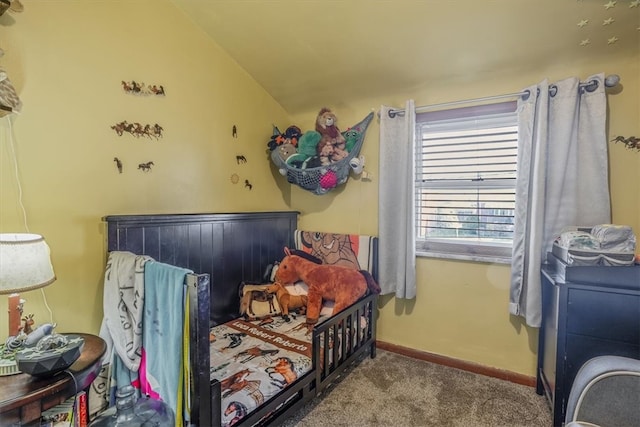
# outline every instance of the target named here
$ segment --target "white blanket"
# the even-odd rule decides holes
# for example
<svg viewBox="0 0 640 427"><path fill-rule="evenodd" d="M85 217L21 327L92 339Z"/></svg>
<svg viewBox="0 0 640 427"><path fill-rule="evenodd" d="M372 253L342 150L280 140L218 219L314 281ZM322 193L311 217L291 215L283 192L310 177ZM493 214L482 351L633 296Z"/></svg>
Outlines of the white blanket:
<svg viewBox="0 0 640 427"><path fill-rule="evenodd" d="M137 255L129 252L113 251L109 255L105 271L103 308L104 314L100 335L107 343L108 347L105 357L105 361L110 361L114 350L128 370L135 372L139 369L142 351L142 323L144 296L144 264L152 257Z"/></svg>

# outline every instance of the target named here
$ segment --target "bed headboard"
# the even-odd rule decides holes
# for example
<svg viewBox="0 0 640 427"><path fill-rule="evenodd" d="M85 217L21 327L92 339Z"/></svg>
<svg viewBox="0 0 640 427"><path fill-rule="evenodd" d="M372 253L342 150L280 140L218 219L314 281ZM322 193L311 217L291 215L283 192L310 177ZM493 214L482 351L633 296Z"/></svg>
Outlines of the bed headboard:
<svg viewBox="0 0 640 427"><path fill-rule="evenodd" d="M239 306L238 287L241 281L251 281L260 282L267 266L275 261L282 259L284 246L293 247L298 212L284 211L278 212L136 215L111 215L103 218L107 225L107 251L129 251L137 254L150 256L157 261L190 269L197 273L209 273L211 280L211 324L219 324L239 316Z"/></svg>

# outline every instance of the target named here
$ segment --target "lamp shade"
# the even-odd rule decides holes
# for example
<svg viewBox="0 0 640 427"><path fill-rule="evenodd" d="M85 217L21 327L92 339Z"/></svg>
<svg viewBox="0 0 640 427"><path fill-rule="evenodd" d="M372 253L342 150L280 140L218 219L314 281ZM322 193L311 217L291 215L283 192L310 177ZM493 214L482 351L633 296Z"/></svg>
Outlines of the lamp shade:
<svg viewBox="0 0 640 427"><path fill-rule="evenodd" d="M0 294L8 294L36 289L46 286L54 282L56 278L50 259L50 250L43 237L36 234L19 234L1 233L0 238Z"/></svg>

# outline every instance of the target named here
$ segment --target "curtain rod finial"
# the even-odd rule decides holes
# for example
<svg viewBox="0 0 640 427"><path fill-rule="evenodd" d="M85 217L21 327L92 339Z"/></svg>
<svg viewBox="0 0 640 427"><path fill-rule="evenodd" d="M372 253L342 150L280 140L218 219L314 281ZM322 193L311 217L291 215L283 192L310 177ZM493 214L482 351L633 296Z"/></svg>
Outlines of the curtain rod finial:
<svg viewBox="0 0 640 427"><path fill-rule="evenodd" d="M606 76L605 81L605 86L608 87L615 87L620 82L620 78L618 74L614 74Z"/></svg>

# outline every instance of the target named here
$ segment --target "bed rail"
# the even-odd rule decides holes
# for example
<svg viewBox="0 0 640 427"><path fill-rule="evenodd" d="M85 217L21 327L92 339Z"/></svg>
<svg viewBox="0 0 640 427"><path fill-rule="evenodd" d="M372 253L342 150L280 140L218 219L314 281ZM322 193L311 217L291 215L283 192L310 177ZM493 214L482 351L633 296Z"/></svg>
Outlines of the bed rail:
<svg viewBox="0 0 640 427"><path fill-rule="evenodd" d="M211 401L211 393L208 380L210 373L209 342L210 285L210 274L187 274L186 281L188 299L189 345L190 374L191 386L189 399L190 403L191 424L198 426L212 425L211 412L208 408Z"/></svg>
<svg viewBox="0 0 640 427"><path fill-rule="evenodd" d="M377 294L370 294L334 316L330 320L315 327L313 332L314 364L316 392L318 395L345 372L351 365L357 361L368 351L371 358L376 356L375 310L377 306ZM367 319L363 328L361 322L361 316ZM332 362L340 360L339 364ZM329 338L333 335L333 341Z"/></svg>
<svg viewBox="0 0 640 427"><path fill-rule="evenodd" d="M348 369L368 354L371 358L375 357L376 350L375 333L375 310L377 306L377 295L370 294L321 324L316 326L312 332L313 351L312 356L313 369L277 395L255 410L237 424L238 427L245 426L277 424L292 416L305 404L326 389ZM221 426L221 384L215 380L210 382L211 410L209 416L212 422L204 425L217 427ZM330 335L340 336L340 347L331 344ZM366 325L361 325L361 317L366 318ZM339 363L331 363L334 359Z"/></svg>

